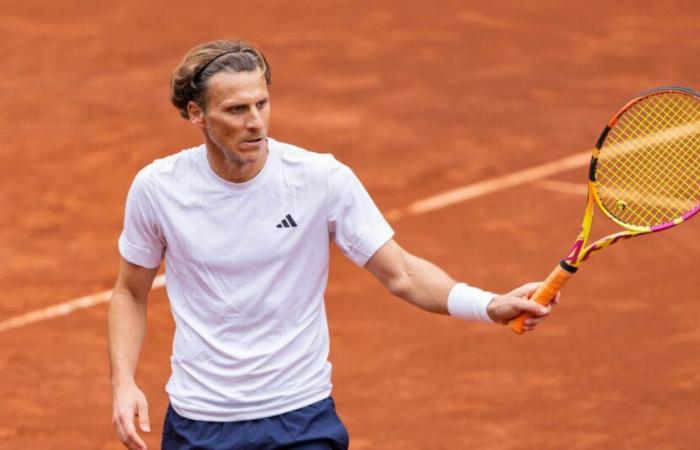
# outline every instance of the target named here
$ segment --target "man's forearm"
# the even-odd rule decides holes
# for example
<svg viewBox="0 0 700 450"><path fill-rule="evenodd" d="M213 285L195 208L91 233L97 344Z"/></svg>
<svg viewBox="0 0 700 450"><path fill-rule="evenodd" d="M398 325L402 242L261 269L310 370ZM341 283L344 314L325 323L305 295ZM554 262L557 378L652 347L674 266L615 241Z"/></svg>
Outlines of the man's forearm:
<svg viewBox="0 0 700 450"><path fill-rule="evenodd" d="M428 261L407 253L403 253L403 261L405 268L405 276L390 289L395 295L424 310L442 314L448 314L447 303L448 295L457 282L436 265Z"/></svg>
<svg viewBox="0 0 700 450"><path fill-rule="evenodd" d="M550 311L551 307L544 307L529 299L540 283L530 283L517 288L506 294L499 295L470 286L464 283L458 283L437 266L405 251L392 239L378 250L367 263L365 267L395 295L424 310L442 314L448 314L460 318L485 322L505 323L524 312L533 316L525 320L525 330L532 330ZM553 300L554 305L559 302L558 294Z"/></svg>
<svg viewBox="0 0 700 450"><path fill-rule="evenodd" d="M109 346L112 381L113 385L128 383L133 381L134 376L146 330L146 318L147 304L145 300L136 300L128 290L114 290L109 311Z"/></svg>

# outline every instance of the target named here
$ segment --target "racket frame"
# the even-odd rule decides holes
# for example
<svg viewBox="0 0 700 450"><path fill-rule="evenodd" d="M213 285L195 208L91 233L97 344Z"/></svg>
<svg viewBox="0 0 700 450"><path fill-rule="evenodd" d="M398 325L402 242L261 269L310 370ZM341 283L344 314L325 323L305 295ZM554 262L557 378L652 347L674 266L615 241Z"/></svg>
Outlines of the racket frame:
<svg viewBox="0 0 700 450"><path fill-rule="evenodd" d="M559 290L578 269L583 262L588 260L595 252L621 241L634 237L666 230L686 221L700 212L700 203L680 217L668 222L651 226L642 226L626 223L619 219L604 206L598 191L598 183L596 179L596 172L599 155L609 133L623 114L639 102L654 95L672 92L680 92L694 96L700 100L700 94L691 89L677 86L662 86L642 93L623 106L611 119L602 131L594 149L589 167L587 202L581 230L569 252L533 295L531 299L543 305L548 305ZM591 232L594 213L594 203L612 221L623 228L624 230L601 237L589 245L586 245ZM510 329L519 334L524 333L524 320L531 315L524 313L509 322Z"/></svg>
<svg viewBox="0 0 700 450"><path fill-rule="evenodd" d="M700 203L680 217L664 223L651 226L643 226L626 223L617 217L605 207L599 193L596 177L597 163L603 146L609 133L624 113L641 101L655 95L680 92L700 99L700 94L688 88L675 86L662 86L645 92L631 100L620 109L611 119L602 131L594 149L589 168L588 191L588 199L581 232L568 255L561 263L562 267L574 273L581 263L589 258L592 253L620 241L633 237L669 229L690 219L700 211ZM592 226L592 221L594 213L593 203L597 204L598 208L612 221L625 230L602 237L586 247L587 242Z"/></svg>

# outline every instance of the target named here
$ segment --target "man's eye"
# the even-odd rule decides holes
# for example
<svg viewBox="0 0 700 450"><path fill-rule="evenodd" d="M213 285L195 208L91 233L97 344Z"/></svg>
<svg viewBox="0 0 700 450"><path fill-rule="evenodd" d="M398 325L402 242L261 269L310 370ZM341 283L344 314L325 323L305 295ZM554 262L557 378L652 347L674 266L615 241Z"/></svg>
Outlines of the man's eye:
<svg viewBox="0 0 700 450"><path fill-rule="evenodd" d="M267 103L267 99L259 101L256 105L258 107L256 108L262 109Z"/></svg>
<svg viewBox="0 0 700 450"><path fill-rule="evenodd" d="M243 105L238 105L240 106L235 106L228 109L233 113L242 113L246 111L247 107Z"/></svg>

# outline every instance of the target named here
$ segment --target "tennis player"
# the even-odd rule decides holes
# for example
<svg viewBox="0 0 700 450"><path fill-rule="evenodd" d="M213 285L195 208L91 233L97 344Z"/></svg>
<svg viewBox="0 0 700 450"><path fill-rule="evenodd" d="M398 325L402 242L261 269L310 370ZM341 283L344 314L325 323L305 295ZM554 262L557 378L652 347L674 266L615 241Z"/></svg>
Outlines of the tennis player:
<svg viewBox="0 0 700 450"><path fill-rule="evenodd" d="M147 297L159 265L166 260L167 288L176 328L171 359L172 373L166 388L170 402L164 422L162 449L295 449L322 450L348 449L349 434L336 413L331 393L331 365L328 360L329 338L323 298L328 276L329 244L332 240L348 258L377 277L391 293L426 311L486 322L505 323L525 311L534 315L525 324L530 331L549 313L549 308L527 300L538 284L528 284L501 296L455 281L438 267L403 250L393 238L395 234L353 172L328 154L311 152L269 137L271 71L261 51L239 40L218 40L192 48L174 72L171 82L172 102L182 116L200 129L205 143L152 162L138 173L129 191L119 248L122 260L109 312L109 329L113 398L113 425L121 442L130 449L147 448L134 425L135 417L142 432L150 432L147 400L133 378L146 329Z"/></svg>

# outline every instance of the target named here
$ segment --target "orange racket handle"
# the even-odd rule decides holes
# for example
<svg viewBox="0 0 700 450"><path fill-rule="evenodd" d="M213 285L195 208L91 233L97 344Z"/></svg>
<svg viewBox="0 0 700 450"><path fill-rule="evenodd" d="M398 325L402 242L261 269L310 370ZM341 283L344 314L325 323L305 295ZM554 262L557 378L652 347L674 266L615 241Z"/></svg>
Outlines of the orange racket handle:
<svg viewBox="0 0 700 450"><path fill-rule="evenodd" d="M556 267L541 285L537 289L530 299L542 305L548 305L574 273L564 269L561 265L557 265ZM528 313L523 313L509 322L510 328L518 334L524 333L524 320L533 316Z"/></svg>

